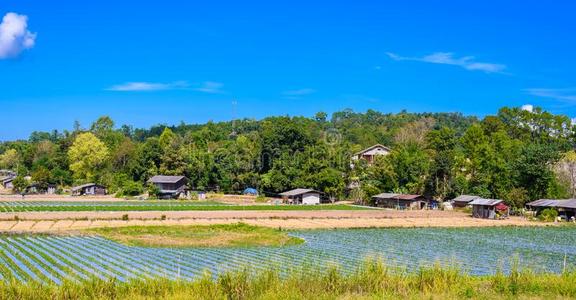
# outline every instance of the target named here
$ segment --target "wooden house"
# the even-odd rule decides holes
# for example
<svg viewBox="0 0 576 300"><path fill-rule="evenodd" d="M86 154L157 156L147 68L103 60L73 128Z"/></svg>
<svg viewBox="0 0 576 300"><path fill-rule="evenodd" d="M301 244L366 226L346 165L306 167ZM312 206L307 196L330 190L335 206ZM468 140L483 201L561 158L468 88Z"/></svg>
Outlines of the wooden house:
<svg viewBox="0 0 576 300"><path fill-rule="evenodd" d="M1 179L1 183L4 188L7 189L13 189L13 180L17 177L13 176L6 176Z"/></svg>
<svg viewBox="0 0 576 300"><path fill-rule="evenodd" d="M474 200L469 203L472 207L472 216L476 218L495 219L499 216L503 217L508 216L509 212L509 208L505 205L503 201L498 199L487 199L479 198Z"/></svg>
<svg viewBox="0 0 576 300"><path fill-rule="evenodd" d="M423 209L428 206L428 202L426 198L421 195L409 194L386 193L382 193L372 197L374 204L378 207L398 209Z"/></svg>
<svg viewBox="0 0 576 300"><path fill-rule="evenodd" d="M391 149L387 147L380 144L377 144L356 153L352 156L352 161L354 161L362 159L366 160L369 164L373 163L375 157L380 156L387 155L390 153Z"/></svg>
<svg viewBox="0 0 576 300"><path fill-rule="evenodd" d="M106 195L107 191L105 187L101 185L93 183L88 183L86 184L85 184L73 187L71 190L73 196L94 195Z"/></svg>
<svg viewBox="0 0 576 300"><path fill-rule="evenodd" d="M559 216L563 216L566 220L570 220L576 217L576 199L538 199L540 200L533 201L526 204L528 208L536 212L536 215L540 214L541 211L548 208L557 209Z"/></svg>
<svg viewBox="0 0 576 300"><path fill-rule="evenodd" d="M56 185L54 184L48 184L32 183L26 187L25 193L28 194L55 194L57 189Z"/></svg>
<svg viewBox="0 0 576 300"><path fill-rule="evenodd" d="M156 186L159 190L159 198L164 199L174 199L178 198L186 193L186 186L188 182L187 178L183 176L174 176L156 175L149 179L148 183Z"/></svg>
<svg viewBox="0 0 576 300"><path fill-rule="evenodd" d="M481 198L481 197L473 195L461 195L451 200L453 207L460 207L460 208L468 206L473 200Z"/></svg>
<svg viewBox="0 0 576 300"><path fill-rule="evenodd" d="M287 202L291 204L296 204L313 205L320 204L321 200L321 192L310 189L297 188L299 189L295 189L281 193L280 192L280 196Z"/></svg>

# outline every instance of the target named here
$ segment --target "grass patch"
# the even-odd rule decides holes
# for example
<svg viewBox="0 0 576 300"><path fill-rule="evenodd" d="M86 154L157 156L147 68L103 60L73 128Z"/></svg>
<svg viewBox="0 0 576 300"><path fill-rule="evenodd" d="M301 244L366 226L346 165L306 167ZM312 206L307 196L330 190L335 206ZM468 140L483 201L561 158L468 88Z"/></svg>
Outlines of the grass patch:
<svg viewBox="0 0 576 300"><path fill-rule="evenodd" d="M109 239L131 246L158 247L240 247L263 246L281 246L294 245L303 243L302 239L290 236L284 231L276 229L249 225L244 223L237 223L235 224L224 224L204 226L134 226L115 228L99 228L86 230L86 232L95 233Z"/></svg>
<svg viewBox="0 0 576 300"><path fill-rule="evenodd" d="M388 266L378 261L368 261L353 272L345 274L336 267L311 269L306 272L297 271L281 274L278 270L272 269L257 272L241 269L221 274L215 278L209 272L192 281L173 281L161 278L137 279L126 282L119 282L113 279L105 280L94 279L76 282L66 282L62 285L41 285L33 282L23 283L16 281L0 282L0 299L33 299L38 300L51 299L220 299L224 300L265 299L573 299L576 295L576 272L568 272L561 274L535 273L528 270L522 271L514 270L509 274L497 274L485 276L472 276L449 267L432 266L419 268L410 273L395 272Z"/></svg>

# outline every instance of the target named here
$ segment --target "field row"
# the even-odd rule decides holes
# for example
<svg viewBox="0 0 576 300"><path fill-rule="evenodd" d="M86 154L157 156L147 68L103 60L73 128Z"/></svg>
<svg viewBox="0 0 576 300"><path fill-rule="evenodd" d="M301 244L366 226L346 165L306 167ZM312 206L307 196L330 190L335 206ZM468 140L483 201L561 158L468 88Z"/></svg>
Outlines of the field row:
<svg viewBox="0 0 576 300"><path fill-rule="evenodd" d="M429 265L435 262L450 265L456 265L473 274L490 274L499 269L505 271L509 268L512 257L517 256L520 264L537 271L561 272L563 268L576 266L576 237L570 232L573 228L505 228L451 229L373 229L351 230L325 230L293 232L295 236L303 238L307 243L301 245L284 247L226 248L154 248L130 247L95 236L0 236L0 280L34 281L60 284L64 278L79 280L95 277L104 278L115 277L123 282L130 278L157 277L192 279L209 270L215 275L225 270L247 267L255 271L272 267L295 270L305 266L328 266L334 264L341 266L342 270L349 271L367 257L381 257L390 265L399 266L414 271L419 265Z"/></svg>
<svg viewBox="0 0 576 300"><path fill-rule="evenodd" d="M260 211L265 210L302 210L306 211L311 210L360 210L365 208L347 205L317 205L313 206L299 205L230 205L217 202L202 202L196 201L192 202L178 201L156 201L152 202L140 201L110 202L89 202L85 201L81 202L63 202L21 201L2 201L0 204L0 212L24 212L47 211L214 211L233 210L237 211L246 210L256 210Z"/></svg>

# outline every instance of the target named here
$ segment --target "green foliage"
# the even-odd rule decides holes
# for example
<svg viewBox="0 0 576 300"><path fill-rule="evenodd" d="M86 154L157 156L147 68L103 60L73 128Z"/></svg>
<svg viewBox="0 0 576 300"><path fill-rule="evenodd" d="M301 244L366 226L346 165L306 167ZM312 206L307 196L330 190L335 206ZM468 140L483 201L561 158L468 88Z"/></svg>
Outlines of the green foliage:
<svg viewBox="0 0 576 300"><path fill-rule="evenodd" d="M556 209L552 208L549 208L542 210L538 216L538 217L541 221L548 222L553 222L557 219L558 215L558 211Z"/></svg>
<svg viewBox="0 0 576 300"><path fill-rule="evenodd" d="M153 175L183 175L189 178L189 188L238 193L248 187L255 187L269 196L293 188L313 188L323 192L333 199L349 198L368 201L375 193L397 191L422 194L439 199L449 199L461 194L474 194L485 197L505 199L512 207L521 207L526 201L542 198L558 198L574 196L576 188L576 154L564 153L576 144L574 127L566 116L554 115L537 108L532 112L511 108L502 108L497 115L487 116L482 120L455 113L408 113L386 114L371 110L361 113L345 110L328 115L319 111L313 118L295 117L269 117L259 121L246 119L227 122L170 126L160 125L147 129L133 129L129 125L116 129L113 120L105 116L95 121L85 133L78 123L74 132L33 132L28 141L0 142L0 168L10 168L21 174L31 174L34 181L70 185L75 182L95 181L107 185L111 191L133 194ZM390 155L378 158L370 165L365 160L354 161L354 169L350 165L350 157L356 152L377 143L384 144L392 149ZM351 193L347 186L355 187Z"/></svg>
<svg viewBox="0 0 576 300"><path fill-rule="evenodd" d="M13 187L13 191L17 193L20 193L25 191L29 184L29 181L27 180L22 176L18 176L12 181Z"/></svg>
<svg viewBox="0 0 576 300"><path fill-rule="evenodd" d="M109 153L107 146L102 142L92 133L82 133L77 136L69 150L68 155L70 162L70 170L74 171L74 176L77 180L86 182L91 181L95 181L105 165L106 165L108 159Z"/></svg>

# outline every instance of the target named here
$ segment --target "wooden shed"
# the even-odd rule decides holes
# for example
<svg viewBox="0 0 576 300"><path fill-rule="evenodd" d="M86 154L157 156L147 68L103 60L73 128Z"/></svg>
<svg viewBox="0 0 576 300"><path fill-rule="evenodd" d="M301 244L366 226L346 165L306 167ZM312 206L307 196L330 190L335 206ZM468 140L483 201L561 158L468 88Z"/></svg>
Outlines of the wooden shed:
<svg viewBox="0 0 576 300"><path fill-rule="evenodd" d="M296 204L313 205L320 204L321 200L321 192L310 189L298 188L278 194L289 203L292 204Z"/></svg>
<svg viewBox="0 0 576 300"><path fill-rule="evenodd" d="M559 216L565 216L566 220L570 220L574 217L576 217L576 199L538 199L540 200L533 201L526 204L528 208L536 212L536 215L540 214L541 211L548 208L552 208L558 211Z"/></svg>
<svg viewBox="0 0 576 300"><path fill-rule="evenodd" d="M149 179L147 183L155 185L158 188L160 193L159 197L162 199L173 199L177 198L181 195L186 193L186 186L189 180L184 176L176 176L156 175Z"/></svg>
<svg viewBox="0 0 576 300"><path fill-rule="evenodd" d="M101 185L93 183L88 183L86 184L85 184L73 187L71 190L73 196L92 195L106 195L107 191L105 187Z"/></svg>
<svg viewBox="0 0 576 300"><path fill-rule="evenodd" d="M479 198L474 200L469 203L472 207L472 216L476 218L497 219L497 215L504 216L508 216L509 212L509 208L504 204L503 200L495 199L487 199Z"/></svg>
<svg viewBox="0 0 576 300"><path fill-rule="evenodd" d="M423 209L427 207L428 203L427 199L423 195L409 194L386 193L382 193L372 197L374 201L375 206L379 207L399 209Z"/></svg>
<svg viewBox="0 0 576 300"><path fill-rule="evenodd" d="M453 207L460 207L460 208L468 206L473 200L481 198L481 197L473 195L461 195L451 200Z"/></svg>

